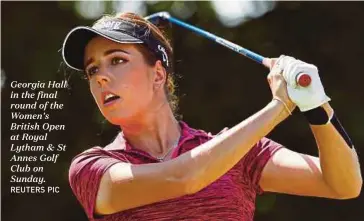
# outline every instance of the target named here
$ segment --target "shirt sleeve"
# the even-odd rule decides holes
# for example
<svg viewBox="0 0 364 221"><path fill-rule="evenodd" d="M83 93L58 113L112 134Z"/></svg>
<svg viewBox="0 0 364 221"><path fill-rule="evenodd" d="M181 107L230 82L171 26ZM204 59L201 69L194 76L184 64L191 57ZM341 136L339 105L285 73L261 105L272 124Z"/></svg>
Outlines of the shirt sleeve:
<svg viewBox="0 0 364 221"><path fill-rule="evenodd" d="M81 204L90 220L94 220L94 213L96 198L99 186L100 181L103 175L107 170L109 168L116 163L121 162L120 160L113 157L113 155L99 147L95 147L76 156L72 161L69 171L69 182L72 190Z"/></svg>
<svg viewBox="0 0 364 221"><path fill-rule="evenodd" d="M274 154L276 152L284 146L274 141L264 137L251 149L243 159L244 173L248 178L251 182L252 187L256 192L257 194L261 194L264 192L260 186L259 183L263 170L265 166L269 160Z"/></svg>

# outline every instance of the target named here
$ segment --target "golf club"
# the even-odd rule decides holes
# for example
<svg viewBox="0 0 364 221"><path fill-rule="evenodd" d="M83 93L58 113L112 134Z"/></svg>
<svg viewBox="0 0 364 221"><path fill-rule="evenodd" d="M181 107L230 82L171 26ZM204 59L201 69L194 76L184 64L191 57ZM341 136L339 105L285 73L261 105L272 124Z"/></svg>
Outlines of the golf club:
<svg viewBox="0 0 364 221"><path fill-rule="evenodd" d="M145 18L153 23L157 23L159 18L160 19L167 21L185 28L194 32L215 42L228 48L253 60L260 64L264 65L268 68L271 68L271 63L272 63L270 58L266 58L260 55L229 41L219 37L209 32L203 30L173 17L167 12L160 12L153 14L146 17ZM299 86L304 87L308 87L311 82L311 77L307 74L303 73L299 73L296 77L296 82Z"/></svg>

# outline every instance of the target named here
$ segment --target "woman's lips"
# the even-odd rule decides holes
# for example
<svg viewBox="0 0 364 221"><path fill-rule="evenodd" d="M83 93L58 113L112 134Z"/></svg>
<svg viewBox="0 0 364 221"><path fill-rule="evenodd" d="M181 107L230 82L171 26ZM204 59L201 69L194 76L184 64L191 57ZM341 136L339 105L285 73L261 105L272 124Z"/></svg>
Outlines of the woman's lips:
<svg viewBox="0 0 364 221"><path fill-rule="evenodd" d="M116 101L120 99L120 96L117 95L109 91L104 91L106 92L102 92L102 97L103 105L105 106L109 106L116 102Z"/></svg>
<svg viewBox="0 0 364 221"><path fill-rule="evenodd" d="M106 102L104 102L104 107L106 107L110 106L115 103L120 99L119 98Z"/></svg>

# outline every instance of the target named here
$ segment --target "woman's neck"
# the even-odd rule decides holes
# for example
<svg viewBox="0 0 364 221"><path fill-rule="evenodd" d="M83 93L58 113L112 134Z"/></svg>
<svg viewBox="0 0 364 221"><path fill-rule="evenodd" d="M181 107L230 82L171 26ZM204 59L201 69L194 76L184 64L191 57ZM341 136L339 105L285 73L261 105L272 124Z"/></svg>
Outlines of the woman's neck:
<svg viewBox="0 0 364 221"><path fill-rule="evenodd" d="M148 113L143 116L139 116L132 120L124 121L121 126L123 131L124 137L133 147L147 152L156 157L161 157L171 149L169 148L173 148L178 141L181 133L179 124L177 120L176 120L170 107L167 102L167 104L162 106L156 111L151 112L153 113Z"/></svg>

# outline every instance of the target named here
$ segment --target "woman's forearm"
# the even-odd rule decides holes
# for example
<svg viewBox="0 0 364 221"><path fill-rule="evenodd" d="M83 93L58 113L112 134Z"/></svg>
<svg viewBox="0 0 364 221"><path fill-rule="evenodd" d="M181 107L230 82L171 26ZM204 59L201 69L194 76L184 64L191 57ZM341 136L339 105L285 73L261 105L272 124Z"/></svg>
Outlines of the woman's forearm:
<svg viewBox="0 0 364 221"><path fill-rule="evenodd" d="M173 160L169 167L169 171L173 173L179 173L178 176L183 178L188 185L188 193L194 193L204 188L219 178L229 170L244 157L244 156L261 138L268 134L271 130L288 116L288 114L284 107L279 101L273 100L266 107L237 125L218 136Z"/></svg>
<svg viewBox="0 0 364 221"><path fill-rule="evenodd" d="M331 123L327 125L311 126L314 135L319 149L320 163L323 177L328 186L340 197L345 198L350 198L355 197L360 194L362 184L362 180L358 158L358 157L354 149L347 144L340 134ZM325 108L332 110L328 103Z"/></svg>

